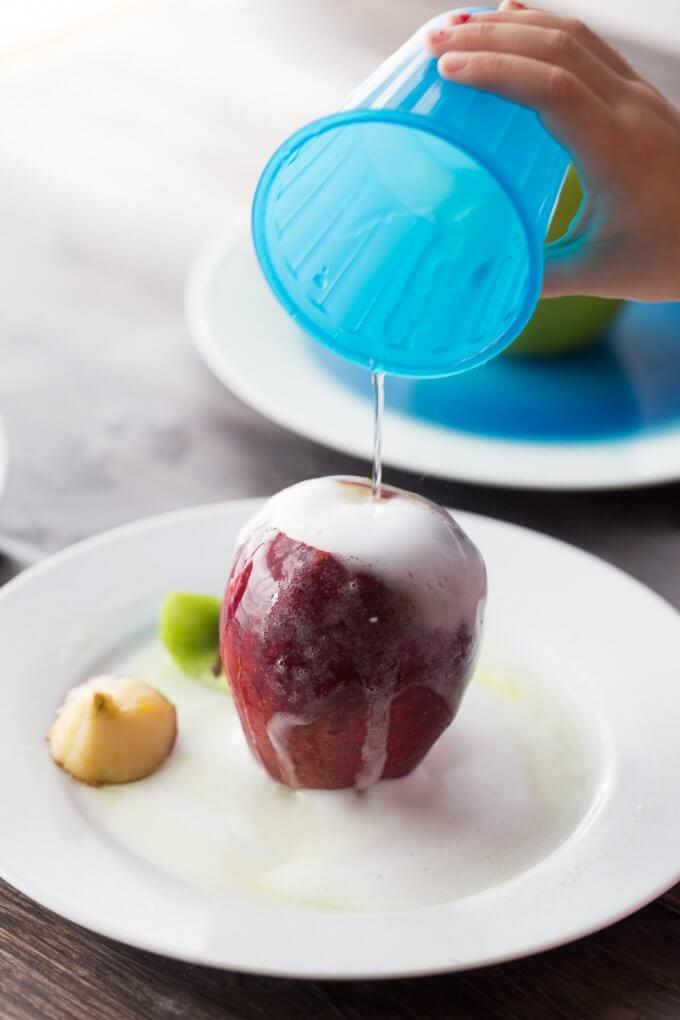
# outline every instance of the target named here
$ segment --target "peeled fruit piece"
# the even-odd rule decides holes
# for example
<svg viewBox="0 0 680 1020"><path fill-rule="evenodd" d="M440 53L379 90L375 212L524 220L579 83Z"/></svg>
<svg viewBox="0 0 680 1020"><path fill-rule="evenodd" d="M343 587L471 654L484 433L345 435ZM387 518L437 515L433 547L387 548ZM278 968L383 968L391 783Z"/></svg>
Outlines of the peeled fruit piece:
<svg viewBox="0 0 680 1020"><path fill-rule="evenodd" d="M160 634L162 642L182 672L191 677L202 681L222 690L226 689L226 680L222 672L219 650L219 625L221 609L221 600L210 595L182 592L172 592L164 599L160 615Z"/></svg>
<svg viewBox="0 0 680 1020"><path fill-rule="evenodd" d="M156 771L173 748L177 732L175 708L164 696L147 684L127 677L98 676L69 691L48 733L48 744L54 760L77 779L89 784L122 783L140 779Z"/></svg>
<svg viewBox="0 0 680 1020"><path fill-rule="evenodd" d="M415 768L455 716L472 672L479 648L486 591L486 572L479 552L446 511L419 496L384 485L377 499L366 479L330 477L305 481L274 496L242 531L226 592L221 629L221 652L249 748L273 778L292 787L320 788L367 787L380 780L401 777Z"/></svg>

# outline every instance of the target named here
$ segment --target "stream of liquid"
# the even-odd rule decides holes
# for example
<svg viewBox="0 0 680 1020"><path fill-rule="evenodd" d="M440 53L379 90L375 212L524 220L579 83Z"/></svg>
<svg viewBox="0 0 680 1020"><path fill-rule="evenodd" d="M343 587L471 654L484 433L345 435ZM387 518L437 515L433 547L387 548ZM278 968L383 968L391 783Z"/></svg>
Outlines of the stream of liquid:
<svg viewBox="0 0 680 1020"><path fill-rule="evenodd" d="M372 371L374 439L373 446L372 491L374 498L380 498L382 478L382 433L384 402L384 373L380 371Z"/></svg>

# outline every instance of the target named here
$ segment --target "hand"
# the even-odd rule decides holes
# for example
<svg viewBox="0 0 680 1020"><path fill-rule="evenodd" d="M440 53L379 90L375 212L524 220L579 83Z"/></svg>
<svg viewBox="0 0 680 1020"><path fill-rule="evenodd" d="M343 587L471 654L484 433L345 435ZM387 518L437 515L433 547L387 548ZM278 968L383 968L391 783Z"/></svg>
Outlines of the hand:
<svg viewBox="0 0 680 1020"><path fill-rule="evenodd" d="M570 151L587 190L587 201L566 242L547 249L543 293L547 297L582 294L650 301L680 299L680 113L608 44L580 22L525 7L512 0L504 0L497 12L450 15L445 28L429 32L427 44L444 78L493 92L536 110L548 130Z"/></svg>

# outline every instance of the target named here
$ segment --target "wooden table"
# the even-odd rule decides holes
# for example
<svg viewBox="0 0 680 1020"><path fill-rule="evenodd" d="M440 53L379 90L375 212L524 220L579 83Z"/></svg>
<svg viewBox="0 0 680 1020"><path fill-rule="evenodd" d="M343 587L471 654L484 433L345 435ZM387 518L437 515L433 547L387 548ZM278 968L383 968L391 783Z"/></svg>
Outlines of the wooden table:
<svg viewBox="0 0 680 1020"><path fill-rule="evenodd" d="M440 6L427 0L347 0L258 0L150 0L122 5L30 47L0 55L3 101L0 119L0 408L8 427L12 458L10 485L0 509L0 549L42 554L116 523L176 506L270 492L310 475L366 470L366 464L286 433L242 405L209 375L191 348L183 320L182 289L191 259L210 232L247 201L258 170L274 143L299 122L329 108L413 27ZM0 1018L151 1020L155 1018L462 1017L676 1020L680 1013L680 893L676 891L601 934L532 959L467 974L385 983L309 983L246 977L169 961L113 943L57 918L6 886L0 886ZM628 570L680 607L680 485L619 494L538 494L447 483L387 470L387 478L448 504L525 524L577 544ZM658 78L665 61L637 53ZM18 567L5 557L4 579Z"/></svg>

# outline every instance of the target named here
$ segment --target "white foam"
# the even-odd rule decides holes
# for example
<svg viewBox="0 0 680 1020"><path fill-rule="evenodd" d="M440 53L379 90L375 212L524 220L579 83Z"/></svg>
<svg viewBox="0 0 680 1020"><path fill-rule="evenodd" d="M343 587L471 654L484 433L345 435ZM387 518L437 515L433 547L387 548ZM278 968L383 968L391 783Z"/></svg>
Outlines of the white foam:
<svg viewBox="0 0 680 1020"><path fill-rule="evenodd" d="M299 784L295 765L289 752L287 738L292 727L306 724L308 719L291 713L277 712L267 722L267 735L276 755L282 777L291 788L297 788Z"/></svg>
<svg viewBox="0 0 680 1020"><path fill-rule="evenodd" d="M387 757L391 700L391 695L381 697L374 697L369 700L368 713L366 723L366 733L362 749L362 762L360 770L357 776L355 785L358 790L365 790L380 780Z"/></svg>
<svg viewBox="0 0 680 1020"><path fill-rule="evenodd" d="M393 589L411 596L429 626L450 626L451 591L458 593L458 622L464 621L471 630L475 625L480 595L484 596L486 585L483 561L477 549L446 511L422 497L388 486L382 488L393 498L373 499L367 479L348 477L323 477L309 480L285 489L273 496L241 532L241 542L258 526L280 531L291 538L335 555L351 568L372 573Z"/></svg>
<svg viewBox="0 0 680 1020"><path fill-rule="evenodd" d="M518 875L555 850L573 832L596 797L596 767L572 709L535 681L504 679L482 663L457 720L414 772L400 780L379 783L366 791L293 791L270 779L249 752L231 699L180 676L157 646L131 659L105 664L107 671L126 672L155 685L177 705L179 724L179 741L168 761L155 775L134 784L96 789L73 786L79 804L104 838L113 840L157 868L213 893L237 893L261 901L354 911L379 911L417 908L469 895Z"/></svg>

